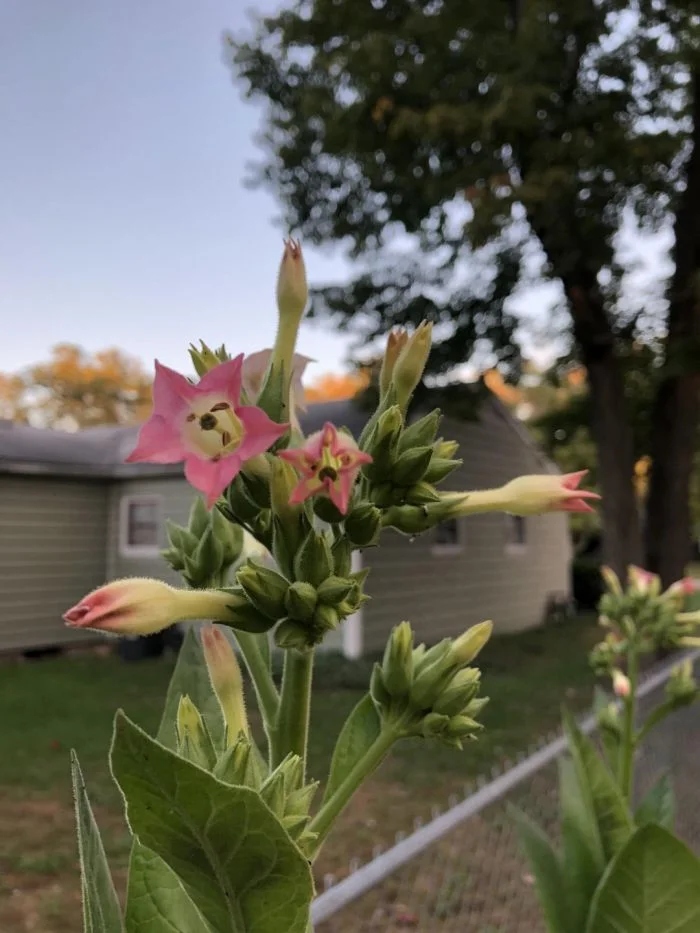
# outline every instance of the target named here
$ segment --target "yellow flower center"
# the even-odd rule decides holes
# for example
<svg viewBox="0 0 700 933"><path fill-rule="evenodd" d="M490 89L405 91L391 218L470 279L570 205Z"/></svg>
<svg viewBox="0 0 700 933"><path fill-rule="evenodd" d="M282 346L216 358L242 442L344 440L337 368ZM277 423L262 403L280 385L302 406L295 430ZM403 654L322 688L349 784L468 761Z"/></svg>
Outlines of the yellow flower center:
<svg viewBox="0 0 700 933"><path fill-rule="evenodd" d="M184 437L196 454L215 461L228 454L232 453L240 446L245 434L244 426L227 401L202 398L193 402L190 413L187 415L184 428Z"/></svg>

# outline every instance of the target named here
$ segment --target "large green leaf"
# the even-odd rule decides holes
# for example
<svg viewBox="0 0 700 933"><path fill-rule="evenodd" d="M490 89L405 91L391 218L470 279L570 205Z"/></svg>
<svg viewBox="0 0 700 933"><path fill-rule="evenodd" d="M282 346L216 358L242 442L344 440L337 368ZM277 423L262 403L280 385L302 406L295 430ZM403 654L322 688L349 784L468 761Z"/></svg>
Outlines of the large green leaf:
<svg viewBox="0 0 700 933"><path fill-rule="evenodd" d="M511 807L511 814L516 822L521 843L535 879L538 894L547 926L548 933L569 933L573 928L570 923L570 919L566 879L558 856L550 840L542 829L523 812Z"/></svg>
<svg viewBox="0 0 700 933"><path fill-rule="evenodd" d="M671 777L669 773L665 773L659 779L649 790L640 804L635 814L635 822L639 827L649 823L656 823L671 831L674 827L675 815L675 801Z"/></svg>
<svg viewBox="0 0 700 933"><path fill-rule="evenodd" d="M177 875L192 900L217 933L305 933L313 890L309 864L255 790L224 784L210 774L178 756L148 736L120 711L116 716L111 758L112 772L124 795L129 823L140 842L158 854Z"/></svg>
<svg viewBox="0 0 700 933"><path fill-rule="evenodd" d="M565 880L569 890L569 929L574 933L583 933L592 897L605 870L606 863L591 794L587 785L581 786L574 764L569 757L559 761L560 777L559 785L562 827L563 853L562 857Z"/></svg>
<svg viewBox="0 0 700 933"><path fill-rule="evenodd" d="M700 929L700 862L686 846L665 829L657 825L648 824L637 831L610 865L593 900L586 933L697 933Z"/></svg>
<svg viewBox="0 0 700 933"><path fill-rule="evenodd" d="M176 717L181 696L188 695L203 716L214 745L219 751L223 750L225 739L224 722L219 703L211 686L198 633L196 626L189 626L184 638L167 692L164 711L157 737L160 743L173 750L177 750Z"/></svg>
<svg viewBox="0 0 700 933"><path fill-rule="evenodd" d="M185 891L178 878L159 856L135 840L132 850L129 871L126 913L126 933L212 933L211 928L204 920Z"/></svg>
<svg viewBox="0 0 700 933"><path fill-rule="evenodd" d="M71 768L76 816L78 842L81 872L81 884L83 908L84 933L122 933L123 929L120 906L111 876L97 825L89 802L83 777L76 753L71 750Z"/></svg>
<svg viewBox="0 0 700 933"><path fill-rule="evenodd" d="M580 785L589 788L595 814L598 825L606 861L610 860L625 844L633 831L633 821L629 809L615 780L590 739L581 732L571 714L565 711L563 716L564 728Z"/></svg>
<svg viewBox="0 0 700 933"><path fill-rule="evenodd" d="M369 693L356 705L343 726L336 744L331 763L329 776L323 800L328 800L345 778L353 766L378 737L381 729L381 721Z"/></svg>

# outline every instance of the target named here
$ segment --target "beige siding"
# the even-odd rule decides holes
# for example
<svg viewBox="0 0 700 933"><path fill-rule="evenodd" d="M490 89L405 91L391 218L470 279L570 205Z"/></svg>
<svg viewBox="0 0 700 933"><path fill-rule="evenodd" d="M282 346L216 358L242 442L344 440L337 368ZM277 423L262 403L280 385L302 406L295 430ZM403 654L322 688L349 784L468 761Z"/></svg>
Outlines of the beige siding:
<svg viewBox="0 0 700 933"><path fill-rule="evenodd" d="M107 485L82 480L0 475L0 651L9 651L63 644L96 638L94 634L77 633L65 627L60 616L85 594L106 580Z"/></svg>
<svg viewBox="0 0 700 933"><path fill-rule="evenodd" d="M371 599L364 607L364 640L366 651L382 650L390 627L404 619L412 621L420 639L431 643L486 618L493 619L497 631L510 632L537 626L542 622L550 593L568 593L571 549L567 517L563 514L526 518L527 544L516 553L506 547L506 517L500 514L487 514L461 519L462 551L453 554L435 553L430 532L411 541L393 531L385 534L380 548L366 550L364 563L372 568L366 586ZM441 433L460 442L460 454L465 465L448 478L442 488L455 490L496 487L521 474L547 471L539 454L523 440L514 426L489 404L478 423L443 422Z"/></svg>

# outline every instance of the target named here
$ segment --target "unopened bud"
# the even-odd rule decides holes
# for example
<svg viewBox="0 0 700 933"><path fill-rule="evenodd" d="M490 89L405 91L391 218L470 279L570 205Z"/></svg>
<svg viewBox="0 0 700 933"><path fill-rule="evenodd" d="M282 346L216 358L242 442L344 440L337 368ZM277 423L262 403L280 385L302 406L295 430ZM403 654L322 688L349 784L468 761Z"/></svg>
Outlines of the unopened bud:
<svg viewBox="0 0 700 933"><path fill-rule="evenodd" d="M290 238L284 242L284 251L280 265L277 283L277 305L281 317L291 317L295 319L300 319L304 312L308 301L308 290L305 267L302 251L299 242Z"/></svg>
<svg viewBox="0 0 700 933"><path fill-rule="evenodd" d="M451 719L448 716L439 714L434 712L430 712L424 716L421 722L421 731L424 737L428 738L438 736L447 730Z"/></svg>
<svg viewBox="0 0 700 933"><path fill-rule="evenodd" d="M436 409L406 426L401 435L399 442L399 451L403 453L417 447L434 444L441 417L441 411Z"/></svg>
<svg viewBox="0 0 700 933"><path fill-rule="evenodd" d="M200 340L200 347L198 350L192 343L188 349L189 354L195 371L200 378L221 363L230 359L230 356L223 345L215 350L211 350L204 342Z"/></svg>
<svg viewBox="0 0 700 933"><path fill-rule="evenodd" d="M493 631L493 623L489 620L471 627L454 641L450 652L451 660L461 666L468 664L478 655L488 641Z"/></svg>
<svg viewBox="0 0 700 933"><path fill-rule="evenodd" d="M337 609L328 605L318 604L313 615L313 624L321 632L331 631L337 628L340 620Z"/></svg>
<svg viewBox="0 0 700 933"><path fill-rule="evenodd" d="M405 697L409 692L413 678L413 633L410 623L404 621L393 629L386 646L382 666L382 677L385 688L392 697L399 698Z"/></svg>
<svg viewBox="0 0 700 933"><path fill-rule="evenodd" d="M391 383L396 392L397 400L401 409L405 411L414 392L420 382L430 353L432 338L432 324L428 322L422 322L410 338L401 352L394 367Z"/></svg>
<svg viewBox="0 0 700 933"><path fill-rule="evenodd" d="M482 725L470 717L465 715L456 715L450 719L446 730L447 736L460 739L473 734L483 728Z"/></svg>
<svg viewBox="0 0 700 933"><path fill-rule="evenodd" d="M618 576L611 567L605 565L601 567L601 575L606 586L610 593L616 596L622 596L623 590Z"/></svg>
<svg viewBox="0 0 700 933"><path fill-rule="evenodd" d="M226 725L228 746L232 745L240 735L248 736L248 723L245 705L243 680L237 657L229 640L220 628L212 625L203 627L201 634L203 652L212 687L218 699Z"/></svg>
<svg viewBox="0 0 700 933"><path fill-rule="evenodd" d="M623 672L616 668L612 673L613 692L620 698L626 698L630 696L631 686L630 680Z"/></svg>
<svg viewBox="0 0 700 933"><path fill-rule="evenodd" d="M380 391L382 396L386 394L390 386L395 365L398 358L408 341L408 334L406 330L402 328L392 330L388 335L386 349L383 359L380 374Z"/></svg>
<svg viewBox="0 0 700 933"><path fill-rule="evenodd" d="M380 534L382 522L381 511L375 506L368 502L359 502L345 519L344 529L348 539L355 547L366 547L376 543Z"/></svg>
<svg viewBox="0 0 700 933"><path fill-rule="evenodd" d="M422 480L432 457L432 449L428 446L416 446L400 454L394 463L391 472L392 481L399 486L410 487Z"/></svg>
<svg viewBox="0 0 700 933"><path fill-rule="evenodd" d="M452 440L441 440L434 445L434 456L438 459L452 460L455 456L459 449L459 442Z"/></svg>
<svg viewBox="0 0 700 933"><path fill-rule="evenodd" d="M448 476L463 464L463 460L458 460L433 456L423 478L427 483L436 484L441 482Z"/></svg>
<svg viewBox="0 0 700 933"><path fill-rule="evenodd" d="M345 600L356 585L355 580L345 579L332 575L320 584L317 591L319 601L330 606L335 606Z"/></svg>
<svg viewBox="0 0 700 933"><path fill-rule="evenodd" d="M430 483L423 481L415 484L406 491L405 496L406 501L409 505L418 506L433 504L440 504L442 501L442 497Z"/></svg>
<svg viewBox="0 0 700 933"><path fill-rule="evenodd" d="M410 692L410 703L419 710L430 710L436 698L442 691L455 665L450 656L449 642L446 638L447 647L444 651L442 643L429 650L424 657L414 676Z"/></svg>
<svg viewBox="0 0 700 933"><path fill-rule="evenodd" d="M629 586L632 591L641 595L645 595L652 597L659 595L661 588L661 582L659 576L634 565L630 565L628 569L628 578Z"/></svg>
<svg viewBox="0 0 700 933"><path fill-rule="evenodd" d="M480 680L480 671L476 668L465 668L456 672L433 704L434 711L452 716L464 711L468 704L475 696L478 691Z"/></svg>
<svg viewBox="0 0 700 933"><path fill-rule="evenodd" d="M310 583L317 587L328 577L333 573L334 563L327 534L310 529L294 559L295 579Z"/></svg>
<svg viewBox="0 0 700 933"><path fill-rule="evenodd" d="M278 573L270 568L259 565L250 559L247 564L240 568L236 575L236 580L255 609L275 622L286 614L285 599L290 583Z"/></svg>
<svg viewBox="0 0 700 933"><path fill-rule="evenodd" d="M304 652L313 646L314 639L311 633L303 624L290 619L285 619L274 629L274 640L277 647L287 650L293 649Z"/></svg>
<svg viewBox="0 0 700 933"><path fill-rule="evenodd" d="M297 581L290 585L285 598L285 604L290 618L303 622L308 622L312 619L318 598L316 590L311 584Z"/></svg>
<svg viewBox="0 0 700 933"><path fill-rule="evenodd" d="M177 712L176 721L179 754L208 771L213 767L216 761L216 756L211 739L198 709L187 695L183 695L180 699Z"/></svg>

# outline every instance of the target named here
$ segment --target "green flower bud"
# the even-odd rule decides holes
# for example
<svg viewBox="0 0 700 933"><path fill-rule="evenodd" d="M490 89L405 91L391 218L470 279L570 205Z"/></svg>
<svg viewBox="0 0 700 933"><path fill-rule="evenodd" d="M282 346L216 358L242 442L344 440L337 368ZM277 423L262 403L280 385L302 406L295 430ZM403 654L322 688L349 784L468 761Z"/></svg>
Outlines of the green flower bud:
<svg viewBox="0 0 700 933"><path fill-rule="evenodd" d="M423 321L409 339L399 356L393 370L391 383L396 392L398 402L401 408L405 411L414 392L421 380L430 351L432 338L432 323Z"/></svg>
<svg viewBox="0 0 700 933"><path fill-rule="evenodd" d="M331 631L337 628L340 620L336 609L328 605L318 604L314 613L313 622L315 627L322 632Z"/></svg>
<svg viewBox="0 0 700 933"><path fill-rule="evenodd" d="M320 584L317 591L318 599L320 602L331 606L335 606L347 598L356 586L355 580L345 579L332 575Z"/></svg>
<svg viewBox="0 0 700 933"><path fill-rule="evenodd" d="M316 496L313 500L313 510L317 517L329 524L338 524L344 520L345 516L334 504L330 499L324 496Z"/></svg>
<svg viewBox="0 0 700 933"><path fill-rule="evenodd" d="M433 711L451 716L461 713L478 692L480 680L480 671L476 668L465 668L456 672L433 704Z"/></svg>
<svg viewBox="0 0 700 933"><path fill-rule="evenodd" d="M188 350L195 371L200 378L221 363L230 359L230 357L223 345L216 350L212 351L204 342L200 340L200 350L191 344Z"/></svg>
<svg viewBox="0 0 700 933"><path fill-rule="evenodd" d="M335 575L342 577L349 577L352 567L352 546L345 535L336 541L332 547L332 553Z"/></svg>
<svg viewBox="0 0 700 933"><path fill-rule="evenodd" d="M285 605L290 618L303 622L308 622L312 619L318 598L316 590L311 584L298 581L290 585L285 598Z"/></svg>
<svg viewBox="0 0 700 933"><path fill-rule="evenodd" d="M290 583L276 571L250 560L239 569L236 576L237 582L254 608L272 620L276 621L286 615L285 599Z"/></svg>
<svg viewBox="0 0 700 933"><path fill-rule="evenodd" d="M616 737L620 737L622 733L620 719L619 711L615 703L609 703L598 710L596 718L600 729Z"/></svg>
<svg viewBox="0 0 700 933"><path fill-rule="evenodd" d="M232 516L243 525L252 525L258 518L261 511L260 507L248 494L239 473L234 480L229 486L225 492L226 502Z"/></svg>
<svg viewBox="0 0 700 933"><path fill-rule="evenodd" d="M476 719L482 710L489 702L489 697L479 697L471 700L467 705L463 711L465 715L469 716L471 718Z"/></svg>
<svg viewBox="0 0 700 933"><path fill-rule="evenodd" d="M445 732L450 722L450 718L445 715L441 715L432 711L422 718L420 727L422 735L427 738L438 736Z"/></svg>
<svg viewBox="0 0 700 933"><path fill-rule="evenodd" d="M382 666L382 679L384 687L391 696L397 698L402 698L408 695L413 679L413 632L409 622L404 621L394 628L391 633L385 649Z"/></svg>
<svg viewBox="0 0 700 933"><path fill-rule="evenodd" d="M198 709L187 695L182 695L178 707L176 721L176 727L178 742L178 754L207 770L212 769L216 761L216 754L206 726Z"/></svg>
<svg viewBox="0 0 700 933"><path fill-rule="evenodd" d="M334 572L334 562L327 535L311 529L304 540L294 560L294 566L295 578L300 581L308 582L317 587Z"/></svg>
<svg viewBox="0 0 700 933"><path fill-rule="evenodd" d="M425 504L440 503L442 498L432 485L426 482L419 482L414 485L406 492L405 497L407 504L415 506L421 506Z"/></svg>
<svg viewBox="0 0 700 933"><path fill-rule="evenodd" d="M207 574L208 575L216 574L222 567L224 555L224 548L215 533L212 525L210 523L204 531L191 557L192 560L198 568L201 575Z"/></svg>
<svg viewBox="0 0 700 933"><path fill-rule="evenodd" d="M346 518L344 526L346 536L351 544L357 547L367 547L377 543L381 531L382 517L380 510L368 502L361 502L355 506Z"/></svg>
<svg viewBox="0 0 700 933"><path fill-rule="evenodd" d="M369 494L371 502L379 508L387 508L394 503L394 488L390 482L385 482L372 487Z"/></svg>
<svg viewBox="0 0 700 933"><path fill-rule="evenodd" d="M446 731L448 737L461 738L471 735L483 728L482 725L466 715L458 715L450 718Z"/></svg>
<svg viewBox="0 0 700 933"><path fill-rule="evenodd" d="M193 500L188 518L188 531L195 537L199 539L205 532L210 524L210 514L201 496L196 496Z"/></svg>
<svg viewBox="0 0 700 933"><path fill-rule="evenodd" d="M434 456L439 459L452 460L459 449L459 443L453 440L447 441L440 439L434 444Z"/></svg>
<svg viewBox="0 0 700 933"><path fill-rule="evenodd" d="M403 418L399 407L394 405L380 415L364 450L373 457L373 461L363 467L364 474L374 482L380 482L389 477L396 455L400 436L403 425Z"/></svg>
<svg viewBox="0 0 700 933"><path fill-rule="evenodd" d="M314 646L315 642L312 634L304 624L288 618L282 620L277 626L274 631L274 640L277 647L286 650L294 649L303 652Z"/></svg>
<svg viewBox="0 0 700 933"><path fill-rule="evenodd" d="M410 692L410 703L419 710L426 710L431 708L436 698L442 691L454 667L454 663L448 652L436 656L429 661L426 655L419 670L415 674Z"/></svg>
<svg viewBox="0 0 700 933"><path fill-rule="evenodd" d="M384 683L382 667L375 662L370 679L370 694L375 705L380 709L386 709L390 704L392 698Z"/></svg>
<svg viewBox="0 0 700 933"><path fill-rule="evenodd" d="M312 782L288 793L286 808L286 814L289 816L308 816L313 799L318 789L318 782Z"/></svg>
<svg viewBox="0 0 700 933"><path fill-rule="evenodd" d="M281 819L284 815L285 811L286 796L285 791L285 776L283 772L278 769L272 773L262 785L259 790L260 795L263 800L276 816Z"/></svg>
<svg viewBox="0 0 700 933"><path fill-rule="evenodd" d="M402 487L410 487L422 480L432 458L432 448L427 446L416 446L400 454L394 462L391 473L391 478L393 482Z"/></svg>
<svg viewBox="0 0 700 933"><path fill-rule="evenodd" d="M251 744L246 738L240 738L235 744L228 748L224 754L217 762L213 771L215 777L224 782L232 785L247 786L248 767L251 753Z"/></svg>
<svg viewBox="0 0 700 933"><path fill-rule="evenodd" d="M250 499L261 509L267 509L271 507L270 478L271 474L268 461L264 456L260 456L246 462L244 469L237 476ZM258 461L252 467L253 461Z"/></svg>
<svg viewBox="0 0 700 933"><path fill-rule="evenodd" d="M460 666L468 664L477 656L489 639L493 630L493 622L485 621L471 627L454 641L450 652L451 660Z"/></svg>
<svg viewBox="0 0 700 933"><path fill-rule="evenodd" d="M222 569L227 569L239 560L242 554L244 542L243 528L228 521L219 510L214 509L211 513L211 524L213 532L222 547Z"/></svg>
<svg viewBox="0 0 700 933"><path fill-rule="evenodd" d="M441 482L448 476L463 464L463 460L446 459L433 456L423 478L426 483L436 484Z"/></svg>
<svg viewBox="0 0 700 933"><path fill-rule="evenodd" d="M387 344L380 371L380 390L382 397L388 392L390 387L394 368L400 354L408 342L408 333L404 328L391 330L388 335Z"/></svg>
<svg viewBox="0 0 700 933"><path fill-rule="evenodd" d="M439 409L435 409L429 413L407 426L402 433L399 444L399 450L402 452L408 451L416 447L421 447L425 445L431 445L434 441L442 415Z"/></svg>
<svg viewBox="0 0 700 933"><path fill-rule="evenodd" d="M261 612L250 603L247 596L241 587L224 587L221 592L232 595L231 604L227 607L230 614L225 618L218 617L216 621L235 629L256 634L267 632L273 627L275 621L265 614Z"/></svg>

